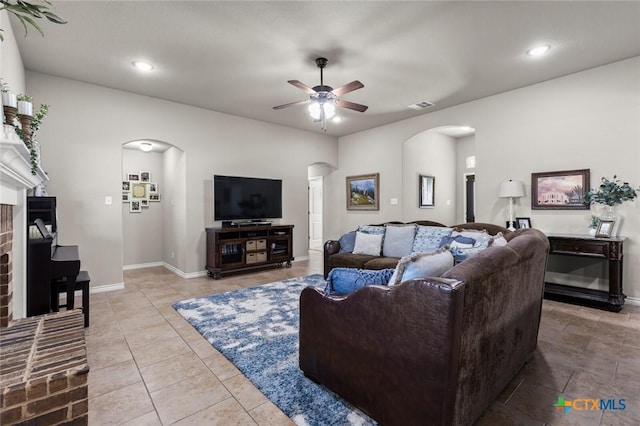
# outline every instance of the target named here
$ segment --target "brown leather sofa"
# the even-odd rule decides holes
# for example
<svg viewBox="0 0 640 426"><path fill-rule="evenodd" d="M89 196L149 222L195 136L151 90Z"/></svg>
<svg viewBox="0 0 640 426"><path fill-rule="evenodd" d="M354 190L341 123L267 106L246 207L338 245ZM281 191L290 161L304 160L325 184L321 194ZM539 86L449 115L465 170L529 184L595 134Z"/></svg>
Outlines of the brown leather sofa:
<svg viewBox="0 0 640 426"><path fill-rule="evenodd" d="M361 409L382 425L471 425L501 392L536 350L544 287L544 275L549 248L547 237L537 229L522 229L505 235L508 245L490 247L453 267L439 278L427 278L409 281L392 287L370 285L343 297L327 296L315 288L304 288L300 298L300 334L299 365L306 376L324 385Z"/></svg>
<svg viewBox="0 0 640 426"><path fill-rule="evenodd" d="M369 255L348 253L340 253L340 242L336 240L327 240L324 245L324 277L327 278L330 271L334 268L341 267L365 269L378 270L388 268L395 268L400 259L396 257L373 256ZM467 223L450 226L454 228L469 230L486 230L490 235L495 235L501 232L505 235L510 231L505 228L498 225L486 223ZM447 226L437 222L422 220L424 221L414 221L408 223L426 226L436 226L443 227ZM402 224L402 222L387 222L390 224Z"/></svg>

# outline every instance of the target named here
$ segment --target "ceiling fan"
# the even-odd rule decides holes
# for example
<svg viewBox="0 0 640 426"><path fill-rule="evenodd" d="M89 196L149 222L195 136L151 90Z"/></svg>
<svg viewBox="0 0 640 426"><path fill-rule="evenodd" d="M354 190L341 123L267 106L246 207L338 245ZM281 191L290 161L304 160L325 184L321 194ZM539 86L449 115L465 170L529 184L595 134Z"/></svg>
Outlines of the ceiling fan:
<svg viewBox="0 0 640 426"><path fill-rule="evenodd" d="M321 129L326 132L326 120L332 118L335 113L335 106L349 109L360 112L366 111L368 106L347 101L340 100L339 97L349 92L365 87L360 81L355 80L340 87L335 89L329 86L324 85L323 80L323 70L326 66L328 62L327 58L320 57L315 60L316 64L320 70L320 84L312 88L297 80L290 80L287 82L308 94L310 99L276 106L272 108L277 110L292 106L299 105L309 104L309 111L314 121L321 122Z"/></svg>

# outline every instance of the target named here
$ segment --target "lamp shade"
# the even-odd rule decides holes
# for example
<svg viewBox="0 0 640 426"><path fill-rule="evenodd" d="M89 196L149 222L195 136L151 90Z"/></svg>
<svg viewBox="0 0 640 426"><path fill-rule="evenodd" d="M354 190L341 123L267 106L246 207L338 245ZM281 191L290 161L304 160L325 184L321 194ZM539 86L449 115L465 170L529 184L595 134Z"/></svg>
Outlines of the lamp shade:
<svg viewBox="0 0 640 426"><path fill-rule="evenodd" d="M519 181L514 181L510 180L510 181L501 183L499 189L499 198L506 198L510 197L515 198L522 197L525 195L524 190L524 184Z"/></svg>

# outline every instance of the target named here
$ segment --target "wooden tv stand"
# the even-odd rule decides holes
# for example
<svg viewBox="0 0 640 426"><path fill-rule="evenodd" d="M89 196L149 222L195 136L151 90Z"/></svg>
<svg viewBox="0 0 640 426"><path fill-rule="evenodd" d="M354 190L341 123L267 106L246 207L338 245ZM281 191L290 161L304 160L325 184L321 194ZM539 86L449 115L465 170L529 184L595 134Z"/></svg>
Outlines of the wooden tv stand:
<svg viewBox="0 0 640 426"><path fill-rule="evenodd" d="M216 228L212 227L206 229L206 248L208 276L217 279L226 274L237 273L282 266L291 267L291 263L294 259L292 242L294 225L261 225L245 225Z"/></svg>

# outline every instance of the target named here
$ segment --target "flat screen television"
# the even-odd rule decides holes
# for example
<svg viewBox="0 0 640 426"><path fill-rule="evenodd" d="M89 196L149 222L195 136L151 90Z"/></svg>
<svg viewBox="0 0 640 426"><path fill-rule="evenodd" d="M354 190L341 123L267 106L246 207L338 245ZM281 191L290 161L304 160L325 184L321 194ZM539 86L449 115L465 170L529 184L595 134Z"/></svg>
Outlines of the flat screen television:
<svg viewBox="0 0 640 426"><path fill-rule="evenodd" d="M231 176L214 175L214 219L222 221L245 219L250 220L282 218L282 181L275 179L255 178Z"/></svg>

